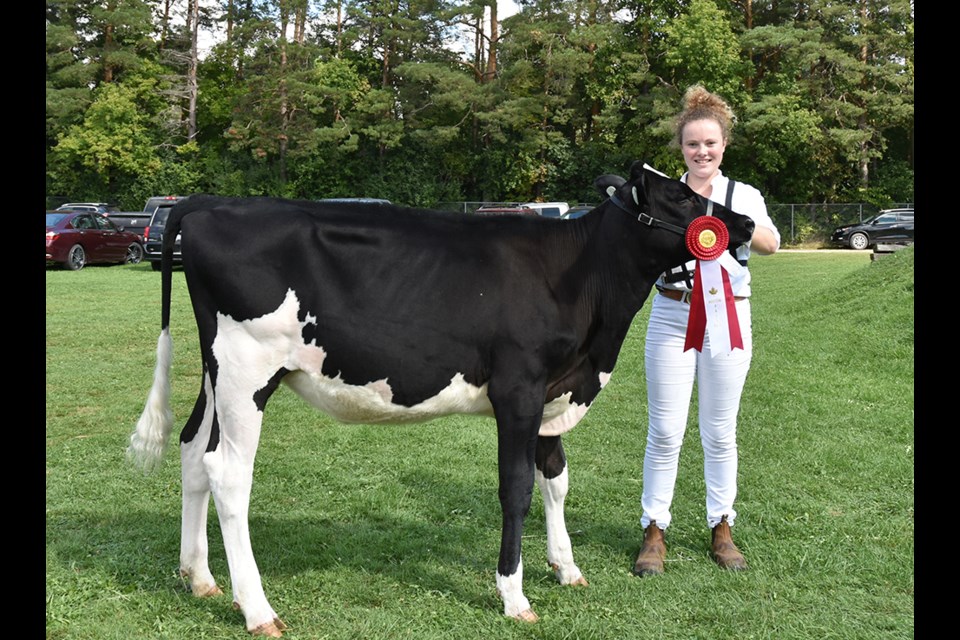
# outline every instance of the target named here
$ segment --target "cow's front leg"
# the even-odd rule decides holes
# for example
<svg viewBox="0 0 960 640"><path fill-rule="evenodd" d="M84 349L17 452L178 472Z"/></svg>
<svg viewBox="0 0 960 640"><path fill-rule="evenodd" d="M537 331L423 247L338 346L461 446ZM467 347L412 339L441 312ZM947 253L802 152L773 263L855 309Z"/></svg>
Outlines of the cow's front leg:
<svg viewBox="0 0 960 640"><path fill-rule="evenodd" d="M496 580L497 590L504 603L504 615L531 623L539 620L522 590L523 573L521 546L523 523L531 504L534 480L536 440L542 414L543 387L531 393L524 393L519 385L499 387L491 382L490 393L497 421L498 443L499 496L502 510L502 524L501 543ZM509 389L505 396L497 397L498 389Z"/></svg>
<svg viewBox="0 0 960 640"><path fill-rule="evenodd" d="M547 561L554 570L558 581L563 585L579 585L586 586L588 583L574 562L571 542L565 525L564 504L569 482L568 471L560 436L540 437L537 442L536 461L536 480L543 497L547 536Z"/></svg>

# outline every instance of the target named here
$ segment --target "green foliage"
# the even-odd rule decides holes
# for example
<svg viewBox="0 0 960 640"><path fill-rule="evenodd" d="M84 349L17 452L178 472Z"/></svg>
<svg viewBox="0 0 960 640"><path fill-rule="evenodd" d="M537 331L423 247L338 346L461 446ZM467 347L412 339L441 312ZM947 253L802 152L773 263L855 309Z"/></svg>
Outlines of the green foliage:
<svg viewBox="0 0 960 640"><path fill-rule="evenodd" d="M154 150L147 120L138 107L135 92L118 84L106 84L95 90L93 103L87 111L82 125L74 125L63 134L51 151L51 160L56 169L52 173L61 179L50 185L51 189L103 198L109 196L118 183L128 184L133 176L157 171L161 164ZM81 168L82 174L71 175L71 168Z"/></svg>
<svg viewBox="0 0 960 640"><path fill-rule="evenodd" d="M160 195L187 195L207 190L202 178L208 174L204 171L198 146L194 141L180 146L168 157L164 158L156 172L138 175L131 185L127 193L131 200L130 204L124 205L124 209L137 210L141 208L148 198Z"/></svg>
<svg viewBox="0 0 960 640"><path fill-rule="evenodd" d="M725 156L725 163L729 168L727 172L750 184L766 184L767 188L790 202L803 202L817 199L820 194L817 190L817 178L823 170L814 151L822 146L823 135L818 114L802 106L800 98L786 94L779 94L762 97L746 106L743 111L743 124L734 131L734 139L730 147L730 157Z"/></svg>
<svg viewBox="0 0 960 640"><path fill-rule="evenodd" d="M735 107L744 101L742 80L747 68L740 55L740 44L726 16L712 0L691 0L684 13L666 24L665 63L671 71L674 85L683 88L693 84L701 84L721 95Z"/></svg>
<svg viewBox="0 0 960 640"><path fill-rule="evenodd" d="M162 21L151 0L59 0L46 3L46 145L48 194L134 203L150 192L169 193L192 189L235 194L316 195L379 195L355 189L379 188L399 195L408 203L428 203L439 193L477 200L534 199L581 201L599 172L624 172L634 159L643 159L669 175L680 176L685 165L672 143L671 121L686 86L698 81L727 98L740 119L723 170L760 188L771 201L834 201L862 194L871 201L912 199L913 125L913 9L910 0L894 0L881 6L850 2L752 4L723 0L637 2L548 0L520 3L521 13L501 21L495 76L482 77L491 50L485 33L475 33L474 50L462 54L449 45L462 28L476 29L486 2L385 1L232 3L215 9L230 13L231 32L202 57L197 73L196 134L189 137L188 59L191 34L178 20ZM120 85L136 107L130 140L143 150L127 150L104 120L105 111L129 119L129 106L100 92L105 85ZM279 33L282 16L293 21L301 10L308 12L303 37ZM404 182L400 161L416 163L416 180ZM226 17L202 12L201 24ZM341 8L342 25L332 22Z"/></svg>

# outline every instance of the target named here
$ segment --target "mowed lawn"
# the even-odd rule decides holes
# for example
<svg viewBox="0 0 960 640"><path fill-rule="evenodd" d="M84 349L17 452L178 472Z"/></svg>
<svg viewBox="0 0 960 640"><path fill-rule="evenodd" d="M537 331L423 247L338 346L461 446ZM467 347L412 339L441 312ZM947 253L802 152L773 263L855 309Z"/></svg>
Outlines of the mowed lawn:
<svg viewBox="0 0 960 640"><path fill-rule="evenodd" d="M721 572L708 557L709 536L704 517L702 458L693 405L677 484L673 524L667 533L668 571L658 578L638 578L630 573L642 537L639 502L646 423L643 348L647 308L637 316L612 379L580 425L564 438L572 478L566 513L577 562L590 584L583 588L559 587L546 564L542 500L536 491L523 542L526 594L542 619L533 626L504 618L494 585L500 533L495 424L489 419L455 416L420 425L386 426L340 425L315 412L283 386L267 405L251 500L251 536L267 596L295 639L759 639L898 639L914 637L914 260L910 248L872 262L869 252L782 253L753 259L755 353L739 419L740 485L736 539L751 565L746 573ZM181 501L176 431L162 468L147 476L127 464L124 452L151 382L160 317L160 277L146 264L46 271L46 639L247 638L241 614L231 608L229 576L213 504L209 516L211 568L226 593L219 598L195 599L178 576ZM178 426L188 417L201 383L196 332L182 271L175 271L173 310L173 406Z"/></svg>

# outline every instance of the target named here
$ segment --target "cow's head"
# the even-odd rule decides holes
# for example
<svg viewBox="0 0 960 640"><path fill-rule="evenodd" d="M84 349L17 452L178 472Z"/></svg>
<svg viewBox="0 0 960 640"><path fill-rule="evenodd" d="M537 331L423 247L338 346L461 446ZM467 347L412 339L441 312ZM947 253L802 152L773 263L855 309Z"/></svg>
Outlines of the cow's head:
<svg viewBox="0 0 960 640"><path fill-rule="evenodd" d="M680 180L672 179L639 161L632 165L629 180L613 175L605 175L598 178L593 185L625 214L634 217L638 225L644 225L659 234L657 246L672 247L683 254L677 263L693 258L686 249L685 237L686 229L694 219L707 214L709 200L695 192ZM712 203L710 213L724 223L729 232L729 247L735 247L746 242L751 238L755 225L749 217L736 213L717 203Z"/></svg>

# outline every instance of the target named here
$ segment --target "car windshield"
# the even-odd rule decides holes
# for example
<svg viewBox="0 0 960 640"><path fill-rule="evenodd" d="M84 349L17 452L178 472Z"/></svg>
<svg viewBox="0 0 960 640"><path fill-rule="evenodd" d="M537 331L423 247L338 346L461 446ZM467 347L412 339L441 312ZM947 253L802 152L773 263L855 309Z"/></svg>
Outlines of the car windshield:
<svg viewBox="0 0 960 640"><path fill-rule="evenodd" d="M46 226L54 226L58 223L65 217L69 214L65 213L51 213L47 212L46 215Z"/></svg>
<svg viewBox="0 0 960 640"><path fill-rule="evenodd" d="M157 209L153 217L152 222L152 226L164 226L167 218L172 207L164 206Z"/></svg>

